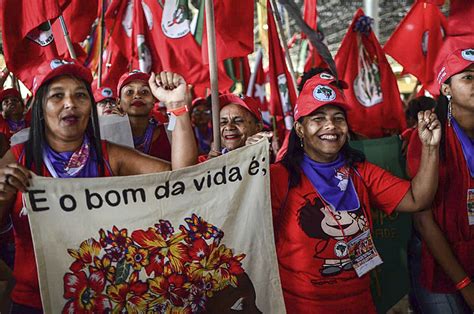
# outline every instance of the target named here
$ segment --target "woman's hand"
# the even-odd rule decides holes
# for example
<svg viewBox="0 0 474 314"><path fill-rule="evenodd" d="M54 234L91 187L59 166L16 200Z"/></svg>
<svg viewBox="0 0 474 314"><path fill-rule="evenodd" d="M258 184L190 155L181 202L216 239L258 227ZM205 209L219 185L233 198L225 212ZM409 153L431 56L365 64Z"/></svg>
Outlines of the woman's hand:
<svg viewBox="0 0 474 314"><path fill-rule="evenodd" d="M474 284L472 283L469 284L469 285L462 289L460 291L464 299L469 306L472 311L474 311Z"/></svg>
<svg viewBox="0 0 474 314"><path fill-rule="evenodd" d="M423 111L418 112L418 132L420 140L424 146L437 147L439 146L441 138L441 126L439 121L435 113L434 113L429 110Z"/></svg>
<svg viewBox="0 0 474 314"><path fill-rule="evenodd" d="M15 196L18 191L25 192L29 186L29 179L31 178L31 174L29 170L22 166L16 163L12 163L0 168L0 202L10 201Z"/></svg>
<svg viewBox="0 0 474 314"><path fill-rule="evenodd" d="M191 97L188 88L188 86L182 76L176 73L164 71L156 75L152 72L149 82L150 87L153 94L157 99L163 102L166 106L168 111L171 110L176 109L188 104Z"/></svg>

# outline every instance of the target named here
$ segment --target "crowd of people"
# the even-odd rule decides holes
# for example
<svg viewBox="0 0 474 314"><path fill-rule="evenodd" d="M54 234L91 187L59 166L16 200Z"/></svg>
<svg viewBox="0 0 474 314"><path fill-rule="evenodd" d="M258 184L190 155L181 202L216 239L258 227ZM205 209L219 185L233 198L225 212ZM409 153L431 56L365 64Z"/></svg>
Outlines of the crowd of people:
<svg viewBox="0 0 474 314"><path fill-rule="evenodd" d="M281 281L286 308L289 313L375 313L368 272L380 264L380 257L373 242L371 206L390 214L395 211L413 213L415 234L411 242L413 253L410 260L413 306L419 313L470 313L474 308L474 285L470 282L474 272L474 149L474 59L464 54L474 43L450 41L445 43L438 59L438 85L441 95L437 100L419 98L411 103L406 115L410 128L404 134L410 180L401 179L367 161L364 154L349 145L351 107L344 96L345 83L336 79L328 69L315 69L300 82L300 93L294 108L294 123L286 144L279 153L272 145L271 194L274 232ZM271 139L273 132L265 129L258 103L253 98L227 94L219 95L220 111L220 149L213 148L210 99L192 98L188 83L177 73L165 72L148 74L138 71L123 74L117 86L93 88L91 71L72 59L45 63L35 71L35 85L29 108L16 88L3 89L0 93L1 112L0 123L0 248L0 281L7 280L8 268L13 272L14 287L5 300L11 300L10 313L43 313L32 241L27 216L22 214L22 193L27 192L32 174L58 178L125 176L174 170L200 163L265 138ZM99 123L102 115L127 115L135 149L101 139ZM27 142L10 146L10 139L16 132L29 127ZM168 116L175 126L167 127Z"/></svg>

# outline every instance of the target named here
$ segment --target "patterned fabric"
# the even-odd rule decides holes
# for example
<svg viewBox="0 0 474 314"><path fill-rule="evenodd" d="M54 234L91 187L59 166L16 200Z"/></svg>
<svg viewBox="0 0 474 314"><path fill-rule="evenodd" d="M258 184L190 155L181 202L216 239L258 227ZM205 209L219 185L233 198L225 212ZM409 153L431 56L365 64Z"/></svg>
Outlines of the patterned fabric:
<svg viewBox="0 0 474 314"><path fill-rule="evenodd" d="M157 127L157 123L154 119L150 119L147 127L144 134L141 136L135 137L134 135L133 139L135 148L136 149L146 154L149 154L152 141L155 128Z"/></svg>

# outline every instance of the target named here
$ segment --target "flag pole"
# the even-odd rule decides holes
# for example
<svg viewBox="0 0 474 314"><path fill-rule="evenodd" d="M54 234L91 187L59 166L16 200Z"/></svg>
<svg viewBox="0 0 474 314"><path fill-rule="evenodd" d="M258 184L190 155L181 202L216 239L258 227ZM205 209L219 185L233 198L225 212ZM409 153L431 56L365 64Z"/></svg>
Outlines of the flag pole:
<svg viewBox="0 0 474 314"><path fill-rule="evenodd" d="M297 89L296 77L293 65L290 56L287 44L287 40L284 31L280 14L279 14L276 2L275 0L271 0L271 8L266 8L272 10L272 14L277 22L278 32L281 43L283 46L285 52L285 56L293 84L294 89L297 96L299 95L299 91Z"/></svg>
<svg viewBox="0 0 474 314"><path fill-rule="evenodd" d="M76 59L76 54L69 35L66 24L62 15L61 16L60 14L59 19L64 36L69 52L72 59Z"/></svg>
<svg viewBox="0 0 474 314"><path fill-rule="evenodd" d="M99 89L102 85L102 74L103 60L103 56L105 29L105 22L104 18L105 14L106 4L105 0L102 0L102 8L100 18L100 30L99 53L98 74L98 87Z"/></svg>
<svg viewBox="0 0 474 314"><path fill-rule="evenodd" d="M208 54L209 58L210 82L211 90L212 116L213 136L213 150L219 152L221 148L220 127L219 128L220 114L220 109L218 96L218 84L217 61L215 30L214 17L214 7L213 0L205 0L206 27L207 29Z"/></svg>
<svg viewBox="0 0 474 314"><path fill-rule="evenodd" d="M250 77L246 93L246 96L251 97L253 96L253 90L255 83L257 74L262 58L263 54L263 50L260 46L257 51L257 53L255 61L253 68L253 70Z"/></svg>

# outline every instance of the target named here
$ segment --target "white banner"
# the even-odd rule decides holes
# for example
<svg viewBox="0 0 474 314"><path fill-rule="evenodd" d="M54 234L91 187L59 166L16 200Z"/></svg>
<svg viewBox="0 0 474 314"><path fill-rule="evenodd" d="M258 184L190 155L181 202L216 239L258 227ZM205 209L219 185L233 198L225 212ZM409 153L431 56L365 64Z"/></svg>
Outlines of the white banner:
<svg viewBox="0 0 474 314"><path fill-rule="evenodd" d="M34 177L27 198L28 214L35 248L44 313L102 312L127 313L194 313L204 311L219 313L232 309L248 313L285 313L275 250L270 203L268 142L264 141L226 154L202 164L178 171L138 176L85 179L57 179Z"/></svg>

